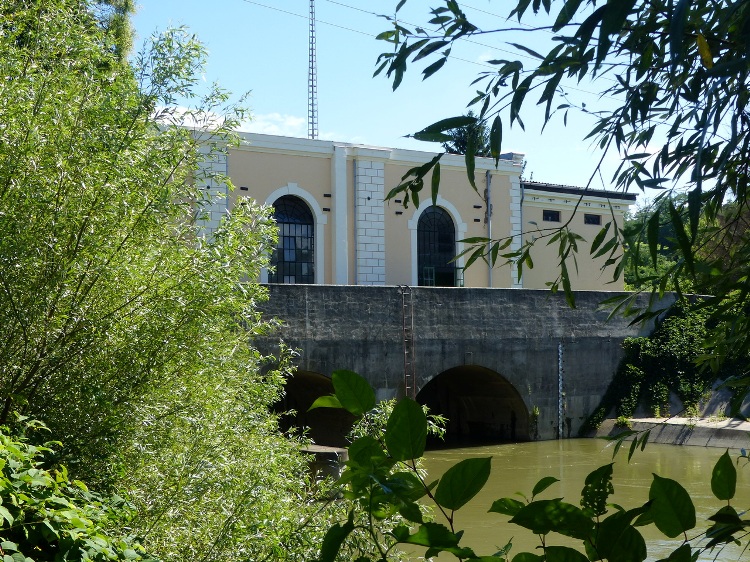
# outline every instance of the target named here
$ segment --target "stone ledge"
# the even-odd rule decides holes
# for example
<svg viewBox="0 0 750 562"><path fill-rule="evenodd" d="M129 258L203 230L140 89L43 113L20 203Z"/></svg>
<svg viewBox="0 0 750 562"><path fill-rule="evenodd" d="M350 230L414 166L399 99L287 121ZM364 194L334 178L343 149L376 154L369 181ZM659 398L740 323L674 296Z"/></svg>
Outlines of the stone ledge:
<svg viewBox="0 0 750 562"><path fill-rule="evenodd" d="M633 430L640 432L651 430L649 442L667 444L737 449L750 448L750 422L734 418L718 420L711 418L638 418L630 420ZM615 426L615 419L606 419L595 433L597 437L615 436L625 430Z"/></svg>

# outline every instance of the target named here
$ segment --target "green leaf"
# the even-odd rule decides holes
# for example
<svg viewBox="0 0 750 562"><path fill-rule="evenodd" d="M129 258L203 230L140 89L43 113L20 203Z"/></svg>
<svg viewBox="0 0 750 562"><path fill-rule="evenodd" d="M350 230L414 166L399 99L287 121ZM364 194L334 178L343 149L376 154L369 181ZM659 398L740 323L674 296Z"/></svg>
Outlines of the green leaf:
<svg viewBox="0 0 750 562"><path fill-rule="evenodd" d="M646 229L646 236L648 240L648 250L651 257L651 263L655 268L659 249L659 230L661 226L659 223L659 211L658 208L648 220L648 225Z"/></svg>
<svg viewBox="0 0 750 562"><path fill-rule="evenodd" d="M495 161L496 167L499 163L500 155L502 144L503 131L502 126L502 121L499 114L495 116L491 127L489 139L490 141L490 148L491 156Z"/></svg>
<svg viewBox="0 0 750 562"><path fill-rule="evenodd" d="M597 234L591 244L590 253L593 254L601 244L606 236L610 227L612 223L608 222Z"/></svg>
<svg viewBox="0 0 750 562"><path fill-rule="evenodd" d="M505 497L494 501L488 512L492 512L512 516L516 515L524 506L525 504L513 498Z"/></svg>
<svg viewBox="0 0 750 562"><path fill-rule="evenodd" d="M735 541L735 533L744 532L745 525L734 508L730 505L725 505L715 514L707 519L716 523L706 531L706 538L712 539L707 543L706 548L711 548L714 546Z"/></svg>
<svg viewBox="0 0 750 562"><path fill-rule="evenodd" d="M631 524L632 520L648 508L642 507L628 512L618 511L602 521L594 538L593 546L598 558L606 559L610 562L639 562L645 560L647 556L647 548L642 535Z"/></svg>
<svg viewBox="0 0 750 562"><path fill-rule="evenodd" d="M411 135L410 136L416 140L427 142L441 142L439 143L450 141L452 137L449 134L440 132L430 132L420 131Z"/></svg>
<svg viewBox="0 0 750 562"><path fill-rule="evenodd" d="M577 11L582 1L583 0L569 0L564 2L555 22L553 28L553 32L557 32L569 23Z"/></svg>
<svg viewBox="0 0 750 562"><path fill-rule="evenodd" d="M1 543L0 541L0 546L3 550L12 551L18 551L18 545L15 543L11 541L2 541Z"/></svg>
<svg viewBox="0 0 750 562"><path fill-rule="evenodd" d="M437 205L437 200L440 184L440 164L436 163L433 170L431 180L432 201L433 205Z"/></svg>
<svg viewBox="0 0 750 562"><path fill-rule="evenodd" d="M427 429L427 420L422 406L410 398L404 398L396 404L388 419L385 436L385 440L388 451L395 460L404 461L419 458L423 455L426 443Z"/></svg>
<svg viewBox="0 0 750 562"><path fill-rule="evenodd" d="M421 510L418 504L410 502L405 504L399 508L399 513L402 517L408 521L415 523L423 523L423 515Z"/></svg>
<svg viewBox="0 0 750 562"><path fill-rule="evenodd" d="M638 445L638 439L636 436L631 442L628 453L627 461L630 462L631 459Z"/></svg>
<svg viewBox="0 0 750 562"><path fill-rule="evenodd" d="M526 505L512 518L510 522L531 530L534 534L546 534L552 531L583 540L590 536L594 525L590 518L585 515L581 509L571 504L564 502L559 499L552 500L540 500L532 502Z"/></svg>
<svg viewBox="0 0 750 562"><path fill-rule="evenodd" d="M461 536L453 533L448 528L441 524L429 522L421 525L415 533L411 534L408 527L402 525L395 528L392 533L398 542L442 549L449 548L457 546Z"/></svg>
<svg viewBox="0 0 750 562"><path fill-rule="evenodd" d="M349 463L363 466L369 468L386 460L386 455L378 441L373 437L368 434L355 440L348 448L349 459Z"/></svg>
<svg viewBox="0 0 750 562"><path fill-rule="evenodd" d="M700 185L699 185L688 193L688 213L690 224L690 228L691 240L695 240L698 230L702 205L702 193Z"/></svg>
<svg viewBox="0 0 750 562"><path fill-rule="evenodd" d="M317 398L309 408L308 411L318 408L326 407L327 408L343 408L343 406L335 395L329 395L327 396L322 396Z"/></svg>
<svg viewBox="0 0 750 562"><path fill-rule="evenodd" d="M652 501L648 514L653 520L658 529L669 538L673 538L695 527L696 523L695 508L687 491L675 480L664 478L654 474L652 484L649 493L649 497Z"/></svg>
<svg viewBox="0 0 750 562"><path fill-rule="evenodd" d="M691 242L685 231L684 223L681 216L675 207L673 202L669 199L668 206L672 225L682 254L689 272L693 274L693 256Z"/></svg>
<svg viewBox="0 0 750 562"><path fill-rule="evenodd" d="M554 477L548 476L544 477L537 482L533 488L532 493L532 498L536 496L541 493L554 483L560 480Z"/></svg>
<svg viewBox="0 0 750 562"><path fill-rule="evenodd" d="M712 491L715 497L720 500L729 500L734 497L736 489L737 471L727 450L725 452L719 459L712 470L711 487Z"/></svg>
<svg viewBox="0 0 750 562"><path fill-rule="evenodd" d="M661 559L656 562L693 562L693 558L690 544L685 543L672 552L667 558Z"/></svg>
<svg viewBox="0 0 750 562"><path fill-rule="evenodd" d="M420 51L412 60L413 63L423 58L448 45L450 43L447 41L441 41L443 40L430 43L423 47Z"/></svg>
<svg viewBox="0 0 750 562"><path fill-rule="evenodd" d="M669 38L671 62L671 71L674 73L678 64L683 59L683 46L685 35L685 26L687 19L691 0L679 0L669 20Z"/></svg>
<svg viewBox="0 0 750 562"><path fill-rule="evenodd" d="M440 69L447 61L447 57L442 57L433 63L423 70L423 81L429 77Z"/></svg>
<svg viewBox="0 0 750 562"><path fill-rule="evenodd" d="M374 407L376 402L374 391L366 379L356 373L346 370L333 371L332 380L336 396L344 409L356 416L360 416Z"/></svg>
<svg viewBox="0 0 750 562"><path fill-rule="evenodd" d="M599 517L607 512L607 501L609 497L615 491L612 484L613 462L596 469L587 475L584 486L581 493L581 503L582 507L591 511L593 515Z"/></svg>
<svg viewBox="0 0 750 562"><path fill-rule="evenodd" d="M1 505L0 506L0 517L2 517L8 524L8 526L12 526L14 521L14 517L12 515L8 510L8 509ZM0 526L0 527L4 527L5 526Z"/></svg>
<svg viewBox="0 0 750 562"><path fill-rule="evenodd" d="M518 49L528 54L534 58L536 58L543 61L545 57L535 51L523 45L516 43L508 43Z"/></svg>
<svg viewBox="0 0 750 562"><path fill-rule="evenodd" d="M354 512L350 510L348 521L342 525L337 523L330 527L326 533L322 544L319 562L334 562L345 539L354 530L353 518Z"/></svg>
<svg viewBox="0 0 750 562"><path fill-rule="evenodd" d="M588 562L588 557L573 548L562 546L548 546L544 549L546 558L546 562Z"/></svg>
<svg viewBox="0 0 750 562"><path fill-rule="evenodd" d="M471 147L464 156L466 168L466 174L470 184L475 191L478 191L475 181L475 152Z"/></svg>
<svg viewBox="0 0 750 562"><path fill-rule="evenodd" d="M525 552L523 552L518 554L513 557L512 562L544 562L544 557L536 554Z"/></svg>
<svg viewBox="0 0 750 562"><path fill-rule="evenodd" d="M491 457L486 458L474 458L464 459L450 468L440 480L435 495L435 502L446 509L457 510L473 498L482 488L490 475L491 463Z"/></svg>

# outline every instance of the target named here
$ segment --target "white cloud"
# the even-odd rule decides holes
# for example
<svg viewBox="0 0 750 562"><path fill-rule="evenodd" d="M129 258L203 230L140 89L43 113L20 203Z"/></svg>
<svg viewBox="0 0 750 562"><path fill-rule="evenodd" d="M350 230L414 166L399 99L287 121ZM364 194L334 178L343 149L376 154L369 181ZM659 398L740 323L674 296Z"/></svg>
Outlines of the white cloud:
<svg viewBox="0 0 750 562"><path fill-rule="evenodd" d="M276 113L264 114L253 115L251 119L240 124L240 130L244 132L250 132L273 135L296 137L307 137L307 125L306 118L291 115Z"/></svg>
<svg viewBox="0 0 750 562"><path fill-rule="evenodd" d="M503 57L498 56L497 52L493 51L485 50L476 57L475 62L482 64L484 64L491 60L502 58Z"/></svg>

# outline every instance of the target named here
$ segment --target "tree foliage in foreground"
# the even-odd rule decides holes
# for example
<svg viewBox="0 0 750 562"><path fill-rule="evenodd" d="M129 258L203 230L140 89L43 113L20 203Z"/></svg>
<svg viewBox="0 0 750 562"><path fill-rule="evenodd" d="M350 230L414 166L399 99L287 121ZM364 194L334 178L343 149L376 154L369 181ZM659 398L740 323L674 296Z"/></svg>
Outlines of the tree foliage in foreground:
<svg viewBox="0 0 750 562"><path fill-rule="evenodd" d="M4 429L0 429L0 554L6 562L48 561L65 560L75 561L86 560L101 562L117 560L152 560L134 536L119 533L115 530L128 520L129 510L126 503L120 498L116 500L105 498L88 489L82 481L70 479L64 465L51 470L46 467L50 455L58 444L52 443L37 446L30 444L27 436L11 437ZM47 431L41 424L23 423L23 434Z"/></svg>
<svg viewBox="0 0 750 562"><path fill-rule="evenodd" d="M510 522L538 536L540 544L537 552L512 553L512 541L495 553L478 553L461 543L463 532L456 526L456 514L465 505L480 494L491 473L491 458L468 458L454 465L438 480L428 481L418 469L417 461L425 451L428 422L422 406L405 397L391 411L384 430L362 435L351 444L346 470L338 482L350 511L347 520L330 526L320 549L318 562L333 562L346 559L341 553L351 539L362 531L369 539L371 551L357 558L358 562L387 562L398 558L400 549L424 549L426 557L447 553L460 560L491 562L592 562L603 560L614 562L642 562L648 555L646 543L639 529L652 524L668 539L673 539L674 550L665 560L690 562L703 554L720 559L724 545L739 542L747 547L749 523L732 504L737 484L737 467L727 451L719 458L711 474L711 489L716 500L716 512L699 524L691 496L679 482L654 474L648 496L642 505L630 509L608 502L614 492L612 463L599 467L586 477L579 502L571 503L561 498L543 498L558 479L546 476L536 484L529 494L486 501L488 512L510 518ZM375 404L373 392L365 380L352 372L340 371L334 375L335 395L319 399L312 407L343 407L356 416L366 416ZM617 439L614 455L622 447L625 437L632 437L628 454L629 461L637 448L646 446L648 435L628 432ZM551 545L557 534L572 539L577 547ZM384 531L377 523L399 515L401 519ZM424 504L434 507L435 519L425 516Z"/></svg>
<svg viewBox="0 0 750 562"><path fill-rule="evenodd" d="M749 302L750 237L733 227L747 211L750 152L750 79L750 4L744 1L636 0L605 2L574 0L518 0L511 5L510 17L530 27L513 25L513 20L503 29L482 30L470 22L457 0L445 0L432 9L426 23L416 27L390 17L393 26L378 37L394 47L380 56L376 73L385 73L398 88L410 64L423 64L422 76L427 79L448 62L454 42L480 34L484 43L492 37L503 44L506 31L535 33L547 31L554 33L553 47L545 52L534 51L532 40L510 46L534 62L511 58L487 61L495 69L479 74L466 101L477 110L477 119L489 123L491 155L499 160L503 137L512 126L524 127L523 118L530 111L544 112L544 123L556 117L566 120L569 111L582 110L595 116L597 122L587 136L604 156L613 151L622 161L611 182L619 189L663 190L666 195L679 181L687 187L687 197L683 202L668 196L639 227L621 229L613 224L605 225L592 242L591 253L607 256L606 267L612 267L614 280L620 278L629 261L621 256L644 243L656 267L659 233L665 224L673 228L678 255L676 261L652 280L648 287L655 297L672 287L681 292L680 279L690 279L690 290L712 295L716 323L710 337L713 363L718 363L735 350L750 349L750 316L733 312L746 309ZM508 260L528 264L529 245L508 253L503 240L481 241L467 261L483 258L492 262ZM402 196L405 203L417 201L427 175L439 166L439 156L427 165L411 170L388 197ZM565 83L596 85L609 107L596 108L577 106L565 92ZM447 130L471 123L464 116L444 119L412 135L417 139L445 143ZM559 245L562 264L569 259L576 240L565 230L547 232L548 239ZM615 309L642 318L658 312L634 310L634 297L614 302ZM714 242L732 238L730 261L708 251ZM572 302L572 290L565 267L554 287L562 286ZM474 155L466 155L468 178L473 181ZM542 12L549 23L540 25L536 16ZM702 223L712 236L699 236ZM732 202L734 213L725 213L726 202Z"/></svg>
<svg viewBox="0 0 750 562"><path fill-rule="evenodd" d="M255 282L277 235L267 212L248 202L238 205L211 236L205 236L202 219L216 195L205 186L231 182L198 164L213 159L235 139L232 131L244 114L220 89L211 86L204 98L197 95L206 50L182 29L153 37L130 63L123 61L120 38L96 9L104 3L79 0L7 2L0 27L0 197L0 425L14 425L14 411L46 423L50 439L65 443L46 459L52 469L64 462L72 476L106 493L117 492L132 503L128 527L141 538L149 553L163 560L305 560L319 536L322 510L309 492L304 460L296 443L282 435L268 409L280 396L286 368L266 370L250 340L268 329L254 306L266 294ZM0 536L10 541L17 530L5 517ZM130 3L105 1L117 11ZM51 553L25 553L36 560Z"/></svg>

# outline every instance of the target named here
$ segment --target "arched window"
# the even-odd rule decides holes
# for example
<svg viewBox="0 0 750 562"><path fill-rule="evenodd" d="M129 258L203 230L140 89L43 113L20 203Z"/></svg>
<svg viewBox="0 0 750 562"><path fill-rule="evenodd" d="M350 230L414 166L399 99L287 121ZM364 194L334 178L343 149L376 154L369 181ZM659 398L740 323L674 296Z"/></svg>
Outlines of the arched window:
<svg viewBox="0 0 750 562"><path fill-rule="evenodd" d="M269 283L304 284L311 284L315 282L314 269L314 218L309 208L301 198L285 194L274 202L274 215L279 231L279 239L271 259L271 265L275 271L269 271L268 278Z"/></svg>
<svg viewBox="0 0 750 562"><path fill-rule="evenodd" d="M456 286L456 267L452 261L456 255L455 227L453 221L448 212L440 207L434 205L427 208L419 217L417 228L418 286L436 286L451 287Z"/></svg>

